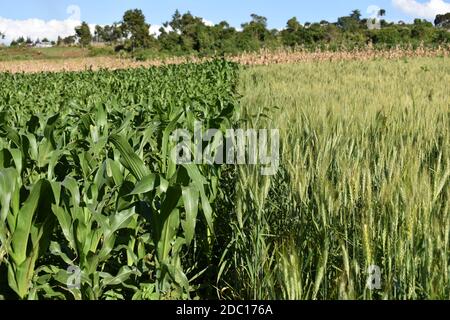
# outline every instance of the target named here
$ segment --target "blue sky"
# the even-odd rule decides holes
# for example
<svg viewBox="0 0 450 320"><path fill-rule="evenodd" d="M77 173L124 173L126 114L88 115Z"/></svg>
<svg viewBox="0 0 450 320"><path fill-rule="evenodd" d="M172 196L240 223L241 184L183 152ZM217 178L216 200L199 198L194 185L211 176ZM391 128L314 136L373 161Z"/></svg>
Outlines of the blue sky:
<svg viewBox="0 0 450 320"><path fill-rule="evenodd" d="M92 23L107 24L120 19L124 11L131 8L142 8L150 23L159 24L169 19L177 7L181 11L189 10L194 14L215 22L226 20L236 27L248 20L251 13L255 13L269 17L269 26L280 28L284 26L287 20L293 16L297 16L300 21L317 21L322 19L334 21L338 17L346 14L353 9L360 9L364 14L370 5L376 5L387 10L389 18L395 20L412 18L398 8L394 6L391 0L247 0L168 0L162 1L140 0L17 0L13 1L7 0L2 0L0 17L21 20L31 18L37 18L45 20L57 19L62 20L68 17L66 10L69 5L78 5L81 10L81 19ZM424 3L428 1L416 1Z"/></svg>
<svg viewBox="0 0 450 320"><path fill-rule="evenodd" d="M450 0L220 0L167 0L163 1L139 0L1 0L0 15L0 30L10 36L25 33L32 35L38 34L49 28L64 35L72 26L61 25L61 21L66 21L72 15L67 12L69 5L76 5L80 10L80 15L75 12L74 20L84 20L91 24L108 24L120 20L125 10L133 8L139 8L143 10L149 23L157 26L168 20L177 8L182 12L189 10L195 15L200 16L215 23L225 20L238 28L242 22L248 21L251 13L267 16L270 28L283 28L289 18L295 16L303 23L323 20L336 21L337 17L347 15L352 9L360 9L364 16L369 16L367 9L371 4L387 10L387 19L396 21L401 20L410 21L414 16L431 19L435 14L450 10ZM49 20L55 20L49 25ZM28 19L35 19L32 23Z"/></svg>

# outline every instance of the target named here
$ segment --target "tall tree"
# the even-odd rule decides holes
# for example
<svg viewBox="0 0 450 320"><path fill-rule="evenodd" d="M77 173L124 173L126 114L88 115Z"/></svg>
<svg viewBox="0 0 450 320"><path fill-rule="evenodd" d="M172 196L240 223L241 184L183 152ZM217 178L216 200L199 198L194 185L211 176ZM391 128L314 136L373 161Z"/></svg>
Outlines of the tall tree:
<svg viewBox="0 0 450 320"><path fill-rule="evenodd" d="M359 10L353 10L350 14L349 16L346 16L338 18L337 25L343 29L344 31L351 32L356 32L360 27L361 18L361 14Z"/></svg>
<svg viewBox="0 0 450 320"><path fill-rule="evenodd" d="M268 41L271 35L267 27L267 18L256 14L251 15L252 20L249 22L241 24L242 32L239 33L237 38L238 46L241 50L249 51L253 51L258 50Z"/></svg>
<svg viewBox="0 0 450 320"><path fill-rule="evenodd" d="M75 44L76 40L76 36L69 36L63 39L62 40L65 45L71 45Z"/></svg>
<svg viewBox="0 0 450 320"><path fill-rule="evenodd" d="M75 30L76 36L78 40L80 45L84 47L88 46L91 43L92 39L92 35L89 26L86 22L82 22L81 26L76 27Z"/></svg>
<svg viewBox="0 0 450 320"><path fill-rule="evenodd" d="M142 11L137 9L126 11L123 17L123 22L122 26L123 30L129 38L131 42L131 49L140 48L146 48L150 47L151 39L150 30L149 32L150 25L146 23L145 17Z"/></svg>
<svg viewBox="0 0 450 320"><path fill-rule="evenodd" d="M101 26L96 24L94 33L95 39L95 41L98 42L105 41L104 36L104 28Z"/></svg>
<svg viewBox="0 0 450 320"><path fill-rule="evenodd" d="M121 42L124 36L124 34L123 27L121 23L116 22L111 25L107 25L103 27L103 31L101 37L105 42L112 43Z"/></svg>
<svg viewBox="0 0 450 320"><path fill-rule="evenodd" d="M267 29L267 18L256 14L251 14L252 19L249 23L245 23L241 25L244 34L248 34L259 41L265 41L267 36L269 35L269 31Z"/></svg>
<svg viewBox="0 0 450 320"><path fill-rule="evenodd" d="M291 46L293 47L299 44L299 36L300 38L299 32L302 28L301 24L299 22L295 16L287 21L286 27L285 29L281 31L281 36L283 44L287 46Z"/></svg>
<svg viewBox="0 0 450 320"><path fill-rule="evenodd" d="M357 9L355 10L353 10L350 15L350 17L358 21L362 20L361 19L361 11Z"/></svg>
<svg viewBox="0 0 450 320"><path fill-rule="evenodd" d="M299 22L296 17L294 17L287 21L287 24L286 29L291 32L296 32L301 28L301 24Z"/></svg>
<svg viewBox="0 0 450 320"><path fill-rule="evenodd" d="M182 20L182 16L178 9L177 9L172 17L172 20L167 24L175 31L179 31L182 29L183 25ZM190 12L186 13L189 14L189 13Z"/></svg>
<svg viewBox="0 0 450 320"><path fill-rule="evenodd" d="M165 27L160 29L161 34L159 38L162 49L175 52L190 52L195 51L203 53L212 53L219 44L215 42L219 38L219 34L222 32L221 27L216 28L212 26L207 26L204 22L202 18L194 16L189 12L181 14L177 9L170 20L162 25ZM229 26L224 27L228 28Z"/></svg>

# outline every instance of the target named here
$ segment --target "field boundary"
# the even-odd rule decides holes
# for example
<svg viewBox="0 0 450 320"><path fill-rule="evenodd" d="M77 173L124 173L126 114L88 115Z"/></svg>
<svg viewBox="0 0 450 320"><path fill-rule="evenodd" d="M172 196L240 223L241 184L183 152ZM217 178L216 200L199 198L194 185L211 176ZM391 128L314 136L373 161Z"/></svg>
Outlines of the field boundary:
<svg viewBox="0 0 450 320"><path fill-rule="evenodd" d="M245 53L235 56L224 57L226 60L238 63L244 65L263 65L310 62L341 61L357 60L360 61L366 61L376 59L395 59L419 57L450 57L450 47L446 46L440 46L432 49L421 46L417 48L402 49L398 48L386 50L378 50L370 47L345 51L324 51L320 50L312 51L301 49L262 50L255 53ZM0 61L0 72L19 73L28 73L51 72L95 70L106 69L110 70L125 69L188 63L199 63L214 60L211 57L205 58L192 57L175 57L167 59L158 59L143 61L139 61L110 57L100 57L78 58L59 60L43 60L5 61Z"/></svg>

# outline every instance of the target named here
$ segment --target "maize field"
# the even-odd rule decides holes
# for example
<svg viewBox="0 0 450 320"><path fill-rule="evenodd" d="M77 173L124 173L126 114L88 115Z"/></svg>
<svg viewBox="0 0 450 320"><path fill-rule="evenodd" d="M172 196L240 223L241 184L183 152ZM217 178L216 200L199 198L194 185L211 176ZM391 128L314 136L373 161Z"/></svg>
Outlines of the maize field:
<svg viewBox="0 0 450 320"><path fill-rule="evenodd" d="M0 96L1 115L0 126L0 207L0 256L1 274L0 293L4 298L17 297L21 299L139 299L189 298L197 286L212 253L216 214L215 205L223 170L219 166L176 165L171 153L175 143L169 136L178 128L187 128L197 120L218 128L232 126L236 112L237 65L225 62L213 62L200 65L189 64L159 68L112 71L26 75L0 74L1 91ZM71 278L79 275L80 280L72 285Z"/></svg>

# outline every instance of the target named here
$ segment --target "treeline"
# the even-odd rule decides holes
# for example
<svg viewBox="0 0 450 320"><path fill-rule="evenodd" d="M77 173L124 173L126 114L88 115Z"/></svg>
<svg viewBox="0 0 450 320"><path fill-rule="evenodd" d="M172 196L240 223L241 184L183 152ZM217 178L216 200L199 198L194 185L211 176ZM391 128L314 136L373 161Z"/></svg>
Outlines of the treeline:
<svg viewBox="0 0 450 320"><path fill-rule="evenodd" d="M39 38L35 40L33 40L29 37L25 38L24 37L20 37L15 40L13 40L10 44L10 46L14 46L29 45L29 46L34 45L41 43L49 43L53 45L57 44L56 43L55 41L50 41L46 38L43 38L41 41Z"/></svg>
<svg viewBox="0 0 450 320"><path fill-rule="evenodd" d="M413 23L397 22L389 22L384 19L386 11L382 9L377 14L377 18L369 19L363 19L360 10L354 10L347 16L339 17L336 22L322 21L313 23L307 22L302 24L294 17L287 21L286 27L282 30L268 28L267 18L253 13L250 21L242 24L239 30L231 26L225 21L212 25L207 24L203 18L194 16L189 12L182 14L177 10L169 21L164 23L157 36L150 34L150 26L141 10L136 9L125 12L122 21L110 25L102 26L96 25L95 30L91 30L86 22L76 28L73 36L58 39L57 45L75 45L88 46L94 43L103 43L114 46L115 50L134 51L141 49L150 49L156 52L164 52L172 54L198 54L202 55L219 54L234 54L244 51L255 51L264 48L272 49L284 46L291 47L301 46L311 48L325 47L329 49L350 48L365 46L370 43L375 46L390 47L401 45L436 45L450 42L450 13L437 16L434 24L426 20L415 19Z"/></svg>

